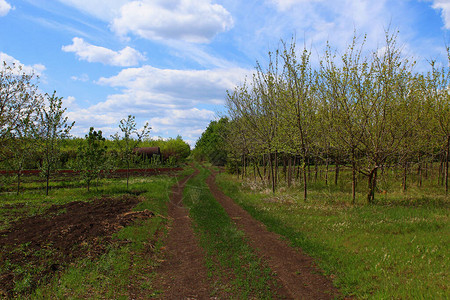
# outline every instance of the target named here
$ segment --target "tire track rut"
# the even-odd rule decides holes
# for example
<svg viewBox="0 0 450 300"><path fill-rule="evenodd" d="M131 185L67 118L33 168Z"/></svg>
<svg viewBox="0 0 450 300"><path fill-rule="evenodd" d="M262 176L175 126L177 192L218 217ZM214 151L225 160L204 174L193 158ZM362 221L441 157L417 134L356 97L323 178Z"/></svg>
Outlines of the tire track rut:
<svg viewBox="0 0 450 300"><path fill-rule="evenodd" d="M208 282L207 273L207 269L205 263L205 252L199 245L198 239L194 233L191 221L188 215L188 211L183 205L183 190L188 180L193 177L199 174L199 170L195 170L193 174L182 180L173 186L170 201L168 205L168 215L173 221L167 240L165 244L166 249L165 260L156 270L157 274L154 284L155 288L163 291L162 298L167 299L209 299L209 295L211 288Z"/></svg>
<svg viewBox="0 0 450 300"><path fill-rule="evenodd" d="M334 287L330 279L324 276L321 271L315 266L312 258L298 250L293 248L277 234L268 231L262 223L256 220L246 211L238 205L221 191L215 183L215 173L212 171L211 175L207 179L207 184L216 200L221 204L238 227L246 233L250 244L276 274L278 278L293 299L329 299L342 298L336 287Z"/></svg>

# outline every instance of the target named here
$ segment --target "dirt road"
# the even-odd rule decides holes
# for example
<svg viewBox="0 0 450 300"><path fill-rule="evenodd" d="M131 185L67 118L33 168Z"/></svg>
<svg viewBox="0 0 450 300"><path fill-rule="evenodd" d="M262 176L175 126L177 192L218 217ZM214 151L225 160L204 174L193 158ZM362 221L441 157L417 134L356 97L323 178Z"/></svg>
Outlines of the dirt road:
<svg viewBox="0 0 450 300"><path fill-rule="evenodd" d="M283 297L294 299L329 299L340 298L339 292L314 264L313 259L298 250L291 247L276 234L268 231L264 225L254 219L231 199L221 192L215 183L215 174L213 173L207 180L207 184L214 197L223 207L238 227L245 232L251 245L276 274L278 282L282 285ZM174 187L172 200L169 207L169 216L175 219L167 243L167 259L157 272L160 274L159 285L164 292L163 299L208 299L211 288L208 284L207 271L204 265L204 252L199 247L189 219L187 210L182 206L182 192L187 178ZM197 175L198 171L192 175Z"/></svg>
<svg viewBox="0 0 450 300"><path fill-rule="evenodd" d="M264 225L250 216L250 214L243 209L221 191L215 183L215 174L213 173L207 178L207 183L212 193L216 199L223 207L239 228L245 232L250 241L250 244L277 275L279 280L288 291L290 295L293 299L330 299L339 298L339 293L330 280L321 274L323 273L315 266L312 258L303 253L300 249L295 249L288 245L286 241L281 239L279 235L268 231Z"/></svg>
<svg viewBox="0 0 450 300"><path fill-rule="evenodd" d="M173 219L168 238L165 245L166 249L165 260L157 270L157 276L153 286L158 290L162 291L161 298L168 299L208 299L211 289L208 283L207 276L207 269L205 265L205 254L199 245L198 240L193 231L191 221L188 215L188 210L183 205L182 200L184 187L187 181L192 177L197 175L200 171L196 170L192 175L182 180L172 188L172 193L169 204L168 211L169 217Z"/></svg>

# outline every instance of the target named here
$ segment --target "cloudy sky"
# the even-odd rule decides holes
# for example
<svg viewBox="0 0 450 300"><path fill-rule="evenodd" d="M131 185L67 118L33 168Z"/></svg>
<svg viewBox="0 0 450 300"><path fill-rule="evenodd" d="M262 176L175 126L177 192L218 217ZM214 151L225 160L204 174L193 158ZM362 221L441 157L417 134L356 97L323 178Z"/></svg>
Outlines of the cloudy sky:
<svg viewBox="0 0 450 300"><path fill-rule="evenodd" d="M130 114L135 115L140 127L147 120L152 128L151 136L174 137L180 135L193 145L210 121L222 112L227 90L242 82L247 74L251 74L257 61L265 63L268 51L277 49L281 39L288 40L295 35L298 44L306 44L318 58L328 40L337 50L342 49L351 41L354 31L368 36L368 47L375 48L383 43L384 30L389 27L399 31L399 42L407 52L418 60L418 68L425 69L427 60L444 58L445 45L450 43L450 0L0 0L0 61L20 63L39 74L41 91L50 93L54 90L64 99L70 119L76 121L72 134L83 137L91 125L109 135L118 131L119 120Z"/></svg>

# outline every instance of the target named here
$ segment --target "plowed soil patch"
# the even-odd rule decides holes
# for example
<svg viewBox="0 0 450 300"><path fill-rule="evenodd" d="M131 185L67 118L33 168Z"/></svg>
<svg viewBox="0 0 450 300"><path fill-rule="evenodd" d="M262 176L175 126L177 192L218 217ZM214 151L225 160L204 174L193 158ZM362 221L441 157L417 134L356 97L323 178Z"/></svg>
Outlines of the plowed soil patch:
<svg viewBox="0 0 450 300"><path fill-rule="evenodd" d="M105 252L112 239L112 234L138 218L147 218L153 215L150 211L130 212L140 201L140 197L129 195L118 197L103 197L90 202L73 202L63 205L55 205L49 208L44 215L33 216L19 221L6 230L0 231L0 297L5 296L11 297L18 294L26 294L35 289L37 285L47 280L55 273L63 269L72 262L80 258L89 257L95 257ZM20 290L14 285L18 282L22 282Z"/></svg>

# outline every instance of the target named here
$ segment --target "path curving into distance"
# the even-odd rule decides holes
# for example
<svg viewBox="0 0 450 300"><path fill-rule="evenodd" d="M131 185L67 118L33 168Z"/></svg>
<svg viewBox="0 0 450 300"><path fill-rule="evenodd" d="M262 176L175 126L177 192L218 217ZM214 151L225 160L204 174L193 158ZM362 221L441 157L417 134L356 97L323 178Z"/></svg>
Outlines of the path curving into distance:
<svg viewBox="0 0 450 300"><path fill-rule="evenodd" d="M161 298L166 299L209 299L209 295L211 288L208 283L207 274L207 269L205 263L205 255L204 251L199 245L198 239L194 233L188 211L183 205L183 190L188 180L193 177L199 174L199 170L196 169L194 173L180 181L172 187L172 192L168 206L168 214L173 220L165 245L165 251L164 262L156 269L157 275L154 283L154 287L162 292Z"/></svg>
<svg viewBox="0 0 450 300"><path fill-rule="evenodd" d="M207 184L216 200L222 205L228 214L239 228L245 232L250 244L268 265L277 275L278 278L293 299L331 299L340 298L340 293L333 285L330 279L324 276L320 270L314 266L313 259L305 254L300 250L295 249L289 245L276 234L267 230L265 226L260 222L256 220L246 211L238 205L229 197L224 194L218 187L215 182L215 174L213 170L211 174L207 179Z"/></svg>

